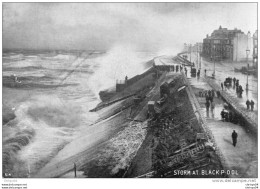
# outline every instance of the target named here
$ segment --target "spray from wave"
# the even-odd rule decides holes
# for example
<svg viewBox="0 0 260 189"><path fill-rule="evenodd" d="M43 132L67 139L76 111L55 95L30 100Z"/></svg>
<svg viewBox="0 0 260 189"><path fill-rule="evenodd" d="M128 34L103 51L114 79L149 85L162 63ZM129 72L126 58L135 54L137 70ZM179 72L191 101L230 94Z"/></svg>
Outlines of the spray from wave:
<svg viewBox="0 0 260 189"><path fill-rule="evenodd" d="M37 172L42 167L52 158L67 144L74 138L75 128L79 126L81 118L80 114L81 110L77 107L68 103L64 104L61 99L55 96L36 96L29 101L22 103L15 112L16 118L4 126L3 133L3 173L11 174L14 177L26 177Z"/></svg>
<svg viewBox="0 0 260 189"><path fill-rule="evenodd" d="M136 51L134 46L123 44L117 44L112 48L104 55L93 60L97 62L96 66L94 67L96 70L92 77L90 78L89 83L90 88L95 92L97 97L100 91L103 90L115 87L116 80L124 80L125 76L132 77L143 72L145 68L144 63L149 60L147 56L142 57L138 56L138 52Z"/></svg>

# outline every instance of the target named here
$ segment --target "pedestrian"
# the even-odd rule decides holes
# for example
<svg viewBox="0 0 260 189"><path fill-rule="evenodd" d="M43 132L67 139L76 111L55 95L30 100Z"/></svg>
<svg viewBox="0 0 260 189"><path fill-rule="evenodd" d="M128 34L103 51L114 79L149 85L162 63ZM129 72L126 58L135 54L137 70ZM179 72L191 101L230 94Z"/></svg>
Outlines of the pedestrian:
<svg viewBox="0 0 260 189"><path fill-rule="evenodd" d="M211 97L211 90L208 90L208 96Z"/></svg>
<svg viewBox="0 0 260 189"><path fill-rule="evenodd" d="M235 87L236 80L235 76L233 79L233 84Z"/></svg>
<svg viewBox="0 0 260 189"><path fill-rule="evenodd" d="M249 100L247 99L246 103L247 109L248 110L249 110L250 104L251 104Z"/></svg>
<svg viewBox="0 0 260 189"><path fill-rule="evenodd" d="M238 135L234 129L233 132L231 136L232 136L233 145L235 148L237 141L237 139Z"/></svg>
<svg viewBox="0 0 260 189"><path fill-rule="evenodd" d="M207 71L205 68L204 72L205 70L205 76Z"/></svg>
<svg viewBox="0 0 260 189"><path fill-rule="evenodd" d="M224 108L221 112L221 117L223 122L224 120L224 113L225 115Z"/></svg>
<svg viewBox="0 0 260 189"><path fill-rule="evenodd" d="M206 110L209 111L210 102L207 100L206 103Z"/></svg>
<svg viewBox="0 0 260 189"><path fill-rule="evenodd" d="M221 83L221 86L223 92L223 83Z"/></svg>
<svg viewBox="0 0 260 189"><path fill-rule="evenodd" d="M211 110L213 111L215 107L215 104L212 100L211 105Z"/></svg>
<svg viewBox="0 0 260 189"><path fill-rule="evenodd" d="M199 72L197 72L197 77L199 80L200 77Z"/></svg>
<svg viewBox="0 0 260 189"><path fill-rule="evenodd" d="M251 111L253 111L254 107L254 101L252 99L250 104L251 106Z"/></svg>
<svg viewBox="0 0 260 189"><path fill-rule="evenodd" d="M227 121L228 123L229 119L229 113L225 111L224 112L224 117L225 121Z"/></svg>
<svg viewBox="0 0 260 189"><path fill-rule="evenodd" d="M224 85L226 91L227 86L227 82L225 80Z"/></svg>
<svg viewBox="0 0 260 189"><path fill-rule="evenodd" d="M209 101L210 99L208 94L206 93L205 97L206 101Z"/></svg>
<svg viewBox="0 0 260 189"><path fill-rule="evenodd" d="M236 80L236 86L238 89L239 84L239 80Z"/></svg>
<svg viewBox="0 0 260 189"><path fill-rule="evenodd" d="M229 121L232 122L233 120L233 114L230 110L229 115Z"/></svg>
<svg viewBox="0 0 260 189"><path fill-rule="evenodd" d="M238 89L239 95L240 99L242 97L243 89L241 85L239 85L239 91Z"/></svg>
<svg viewBox="0 0 260 189"><path fill-rule="evenodd" d="M209 99L212 104L213 101L213 96L210 96Z"/></svg>
<svg viewBox="0 0 260 189"><path fill-rule="evenodd" d="M212 88L211 92L213 99L215 96L215 92Z"/></svg>
<svg viewBox="0 0 260 189"><path fill-rule="evenodd" d="M77 168L76 167L76 163L74 163L74 175L75 179L77 176L76 172Z"/></svg>
<svg viewBox="0 0 260 189"><path fill-rule="evenodd" d="M217 91L217 98L220 98L220 91Z"/></svg>

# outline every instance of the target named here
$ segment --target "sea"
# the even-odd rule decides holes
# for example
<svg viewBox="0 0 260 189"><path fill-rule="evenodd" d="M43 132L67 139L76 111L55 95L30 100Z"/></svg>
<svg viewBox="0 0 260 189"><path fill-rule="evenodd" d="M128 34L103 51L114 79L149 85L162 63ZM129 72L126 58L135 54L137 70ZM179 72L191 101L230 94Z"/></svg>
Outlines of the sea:
<svg viewBox="0 0 260 189"><path fill-rule="evenodd" d="M2 84L3 118L2 135L3 177L23 178L30 177L36 174L47 164L59 154L62 150L66 149L64 153L69 157L74 155L79 152L69 145L78 138L91 135L91 132L98 133L98 130L103 128L93 127L93 124L99 117L98 113L88 111L100 103L99 92L102 90L112 90L115 88L116 80L124 79L127 74L129 78L142 72L147 69L147 62L157 55L152 52L140 52L119 47L106 51L93 50L89 51L44 50L4 50L2 60ZM121 168L129 165L130 161L128 157L132 158L145 136L144 130L137 127L126 127L118 133L108 132L113 137L109 139L114 147L121 146L125 147L117 149L117 154L128 152L127 154L115 157L114 163L110 169L115 173ZM92 136L86 142L79 144L84 147L89 142L93 144L96 137ZM110 160L104 160L107 154L105 152L103 158L101 153L96 156L104 162L110 162ZM126 145L132 142L135 141L135 145ZM125 152L119 152L122 148ZM123 162L127 159L127 163Z"/></svg>

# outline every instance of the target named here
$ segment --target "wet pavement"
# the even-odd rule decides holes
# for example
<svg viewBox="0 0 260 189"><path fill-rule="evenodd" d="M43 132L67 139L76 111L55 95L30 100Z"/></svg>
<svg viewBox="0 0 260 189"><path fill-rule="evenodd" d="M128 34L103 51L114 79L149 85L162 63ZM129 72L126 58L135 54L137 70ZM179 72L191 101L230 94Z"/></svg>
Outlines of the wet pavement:
<svg viewBox="0 0 260 189"><path fill-rule="evenodd" d="M226 168L233 170L237 170L238 175L230 175L230 177L239 178L253 178L257 177L257 167L258 162L257 159L258 155L257 140L255 135L242 126L228 122L222 122L220 114L224 107L224 103L222 100L215 97L214 100L215 104L215 108L208 111L206 111L205 101L206 103L205 97L198 97L198 92L196 96L199 102L207 122L207 127L211 130L215 140L225 160ZM201 90L208 90L212 88L202 79L189 78L189 82L193 87L195 92ZM234 129L238 134L238 142L236 148L232 144L232 140L231 135Z"/></svg>
<svg viewBox="0 0 260 189"><path fill-rule="evenodd" d="M187 77L190 84L193 88L199 103L206 119L208 128L211 130L215 140L225 160L225 165L228 169L232 170L237 170L238 175L230 175L230 177L241 178L257 178L258 159L257 161L258 154L257 141L257 137L247 129L242 126L229 122L225 122L221 121L220 113L224 107L224 102L220 99L214 97L215 107L213 110L206 111L205 101L206 103L205 97L199 97L198 92L212 89L203 77L204 73L201 72L201 78L195 78L191 77L190 70L187 66ZM219 64L216 68L217 72L216 81L220 83L227 77L233 77L233 75L229 75L228 69L222 67ZM250 76L250 80L248 96L255 100L257 107L257 87L253 87L257 84L257 79L253 78L253 76ZM238 142L235 148L232 144L232 140L231 135L234 129L238 134ZM209 63L202 61L202 70L206 69L210 70L211 66ZM243 80L244 75L241 73L235 75L235 77L239 79L242 86L245 82ZM240 98L235 97L239 103L244 103L247 99L245 95L242 96L244 97ZM231 89L227 89L228 94L233 95L237 95ZM165 62L165 57L160 60ZM168 64L170 62L170 58L167 61ZM207 73L210 74L210 71Z"/></svg>
<svg viewBox="0 0 260 189"><path fill-rule="evenodd" d="M236 99L238 103L246 108L246 103L247 99L252 100L255 102L254 110L256 110L254 112L257 116L258 98L258 84L257 77L250 75L248 77L248 83L249 89L247 93L246 91L247 75L240 72L235 72L235 68L240 66L237 66L240 65L244 65L242 64L238 63L236 66L236 63L227 63L215 62L215 82L220 86L221 82L224 82L225 78L230 77L238 79L240 84L243 88L244 91L242 95L242 98L238 98L235 90L236 89L232 87L225 90L228 94ZM201 67L201 76L205 76L205 68L207 71L207 76L212 76L212 74L214 70L214 62L210 62L203 58L201 58L201 66L196 63L197 58L196 54L192 54L192 58L191 61L195 63L195 67ZM189 53L188 56L188 60L190 60L189 57ZM244 66L246 66L245 62Z"/></svg>

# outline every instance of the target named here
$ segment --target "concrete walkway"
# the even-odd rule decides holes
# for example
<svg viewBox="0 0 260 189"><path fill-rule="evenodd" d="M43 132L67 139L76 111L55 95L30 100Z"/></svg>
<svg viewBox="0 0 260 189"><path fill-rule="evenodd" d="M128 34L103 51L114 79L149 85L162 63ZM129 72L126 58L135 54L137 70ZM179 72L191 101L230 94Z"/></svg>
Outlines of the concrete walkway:
<svg viewBox="0 0 260 189"><path fill-rule="evenodd" d="M241 100L240 98L236 98L232 96L225 90L222 91L220 86L215 83L217 82L213 79L211 79L207 77L206 76L205 81L215 90L219 90L221 94L221 95L228 103L232 105L232 107L244 117L250 124L250 126L253 126L255 131L259 130L258 129L258 122L257 124L258 117L256 113L256 111L250 111L246 109L244 105L241 104Z"/></svg>
<svg viewBox="0 0 260 189"><path fill-rule="evenodd" d="M258 156L257 151L257 140L249 133L242 127L229 122L223 122L218 120L212 119L207 119L208 126L211 130L214 136L215 140L219 147L226 161L226 166L231 170L237 170L239 176L233 175L229 177L240 178L257 178L257 168L258 164L257 157ZM238 142L235 148L232 144L231 134L234 129L238 134Z"/></svg>
<svg viewBox="0 0 260 189"><path fill-rule="evenodd" d="M209 90L213 88L201 77L200 79L190 77L189 68L188 71L188 79L190 84L194 90L199 103L206 119L207 125L211 131L215 141L217 144L219 149L224 157L225 161L225 167L230 170L237 170L238 175L230 175L230 177L239 178L257 178L258 166L258 147L257 136L252 133L241 126L228 122L223 122L220 117L220 113L223 108L224 102L220 99L215 98L214 101L216 103L214 111L206 112L205 103L205 97L198 97L198 90ZM238 134L238 142L236 148L232 144L232 140L231 135L234 129ZM165 61L165 56L162 60Z"/></svg>
<svg viewBox="0 0 260 189"><path fill-rule="evenodd" d="M228 77L235 77L239 80L240 86L241 84L244 90L244 91L242 95L242 98L238 98L235 89L232 87L228 89L225 90L225 93L229 95L229 97L231 97L233 102L240 107L243 111L247 111L247 115L257 123L258 105L258 81L256 77L251 75L250 74L248 78L249 90L247 93L245 89L247 79L247 75L240 73L242 72L236 72L234 71L236 67L240 67L235 63L226 63L216 62L216 74L215 83L220 87L221 82L224 82L225 78ZM204 77L204 69L207 69L207 75L210 77L213 71L213 67L214 63L212 62L207 61L206 59L202 58L201 66L203 74L200 75ZM255 102L254 110L253 112L249 111L246 110L246 103L247 99L252 100ZM192 53L192 61L196 62L196 54ZM186 55L189 57L189 54Z"/></svg>
<svg viewBox="0 0 260 189"><path fill-rule="evenodd" d="M232 170L237 170L238 175L230 175L230 177L239 178L253 178L257 177L257 171L258 163L257 159L258 155L257 141L256 136L251 133L241 126L228 122L223 122L220 117L220 113L223 108L223 101L219 99L215 98L214 101L216 104L215 110L212 112L206 112L205 103L205 97L199 97L196 95L204 113L207 123L208 128L210 129L219 148L225 160L226 168ZM197 80L196 78L190 78L189 80L192 86L197 89L203 90L212 88L202 79ZM232 140L231 135L234 129L238 134L238 142L236 148L232 144Z"/></svg>

